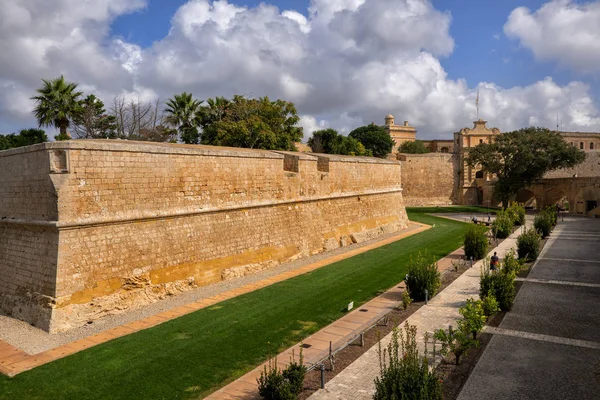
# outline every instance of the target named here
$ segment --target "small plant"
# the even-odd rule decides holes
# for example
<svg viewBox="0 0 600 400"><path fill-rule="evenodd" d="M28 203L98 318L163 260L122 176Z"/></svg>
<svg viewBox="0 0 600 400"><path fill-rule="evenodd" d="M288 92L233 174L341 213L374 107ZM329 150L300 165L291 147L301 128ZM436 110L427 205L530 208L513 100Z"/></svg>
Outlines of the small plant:
<svg viewBox="0 0 600 400"><path fill-rule="evenodd" d="M470 260L471 256L474 260L478 260L486 256L488 245L488 241L486 235L487 228L473 224L470 224L468 227L464 237L464 249L466 257Z"/></svg>
<svg viewBox="0 0 600 400"><path fill-rule="evenodd" d="M441 275L435 262L429 261L423 256L420 253L415 259L411 259L409 263L406 284L410 297L416 301L421 301L425 300L425 290L427 290L430 299L434 296L441 285Z"/></svg>
<svg viewBox="0 0 600 400"><path fill-rule="evenodd" d="M282 371L277 367L277 358L270 359L268 363L268 369L266 365L263 371L257 381L259 385L259 395L261 399L270 400L295 400L302 391L304 380L307 370L303 363L303 359L302 348L300 351L299 362L296 362L294 352L290 359L290 363L286 369Z"/></svg>
<svg viewBox="0 0 600 400"><path fill-rule="evenodd" d="M490 273L489 271L485 271L481 274L480 281L480 298L489 295L493 295L502 311L509 311L512 307L515 295L515 287L514 282L515 276L515 272L508 272L504 271L500 273Z"/></svg>
<svg viewBox="0 0 600 400"><path fill-rule="evenodd" d="M552 217L548 212L542 211L535 217L534 222L534 228L543 238L547 237L550 233L552 229Z"/></svg>
<svg viewBox="0 0 600 400"><path fill-rule="evenodd" d="M495 297L492 293L488 293L483 297L481 297L482 307L485 316L488 318L500 311L500 308L498 302Z"/></svg>
<svg viewBox="0 0 600 400"><path fill-rule="evenodd" d="M518 255L519 259L527 261L535 261L539 255L540 239L539 235L534 228L530 228L518 237L517 241Z"/></svg>
<svg viewBox="0 0 600 400"><path fill-rule="evenodd" d="M300 347L299 361L297 363L293 352L288 367L282 372L283 376L289 383L290 387L290 391L297 396L302 392L304 383L305 376L307 372L307 368L303 364L303 358L302 347Z"/></svg>
<svg viewBox="0 0 600 400"><path fill-rule="evenodd" d="M477 338L477 334L482 331L487 319L484 311L482 302L481 300L467 299L466 305L460 308L459 313L464 317L458 323L460 330L471 333L474 340Z"/></svg>
<svg viewBox="0 0 600 400"><path fill-rule="evenodd" d="M420 357L417 345L416 337L417 329L406 322L403 330L398 328L393 329L392 337L387 347L383 350L380 342L378 351L381 375L375 379L375 389L374 400L405 399L442 400L442 387L441 382L434 370L430 371L427 356Z"/></svg>
<svg viewBox="0 0 600 400"><path fill-rule="evenodd" d="M408 294L408 290L406 290L402 292L402 302L403 308L405 311L412 302L412 297L411 299L409 292Z"/></svg>
<svg viewBox="0 0 600 400"><path fill-rule="evenodd" d="M282 371L277 366L277 359L275 358L269 360L268 367L266 366L257 381L259 386L259 395L261 399L270 400L295 400L297 396L292 393L290 384L284 377Z"/></svg>
<svg viewBox="0 0 600 400"><path fill-rule="evenodd" d="M549 216L552 226L554 226L557 224L558 220L558 214L556 209L555 206L548 206L542 211Z"/></svg>
<svg viewBox="0 0 600 400"><path fill-rule="evenodd" d="M497 238L502 239L507 238L511 234L514 223L509 214L505 211L497 211L496 218L492 224L492 231Z"/></svg>
<svg viewBox="0 0 600 400"><path fill-rule="evenodd" d="M449 330L439 329L434 333L434 338L441 343L441 348L440 352L444 357L451 353L455 355L455 364L459 366L461 357L467 353L472 348L478 346L478 342L471 338L471 332L464 329L453 330L450 328Z"/></svg>

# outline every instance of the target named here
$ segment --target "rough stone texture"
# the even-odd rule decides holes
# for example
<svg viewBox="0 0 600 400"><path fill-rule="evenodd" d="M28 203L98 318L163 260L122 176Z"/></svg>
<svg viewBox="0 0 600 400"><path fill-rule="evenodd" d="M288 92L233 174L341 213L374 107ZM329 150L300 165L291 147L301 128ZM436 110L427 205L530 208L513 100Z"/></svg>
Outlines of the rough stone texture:
<svg viewBox="0 0 600 400"><path fill-rule="evenodd" d="M455 171L458 164L458 156L455 154L433 153L426 154L400 154L399 158L402 163L402 173L403 177L402 181L404 201L407 206L436 205L446 205L455 203L456 199L456 194L458 173Z"/></svg>
<svg viewBox="0 0 600 400"><path fill-rule="evenodd" d="M0 237L0 275L8 278L0 280L0 307L15 316L50 331L69 329L109 313L117 313L191 288L241 276L291 260L405 228L408 224L401 191L400 166L398 162L377 159L213 147L110 141L71 141L43 144L0 152L0 170L11 171L0 178Z"/></svg>

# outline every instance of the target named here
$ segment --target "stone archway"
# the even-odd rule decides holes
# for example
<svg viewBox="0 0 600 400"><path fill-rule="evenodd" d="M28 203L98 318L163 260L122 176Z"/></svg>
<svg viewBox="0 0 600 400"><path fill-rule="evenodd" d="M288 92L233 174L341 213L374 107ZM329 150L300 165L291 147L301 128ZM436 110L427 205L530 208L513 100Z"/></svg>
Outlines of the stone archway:
<svg viewBox="0 0 600 400"><path fill-rule="evenodd" d="M551 187L551 188L545 191L543 200L544 206L554 205L558 204L564 209L569 209L570 207L568 195L565 191L560 188L555 187Z"/></svg>
<svg viewBox="0 0 600 400"><path fill-rule="evenodd" d="M523 203L526 208L531 208L536 209L538 205L538 201L537 200L534 192L528 189L522 189L517 195L515 200L519 203Z"/></svg>
<svg viewBox="0 0 600 400"><path fill-rule="evenodd" d="M574 212L578 214L585 215L600 215L600 185L595 185L591 186L585 187L579 190L577 195L575 198Z"/></svg>

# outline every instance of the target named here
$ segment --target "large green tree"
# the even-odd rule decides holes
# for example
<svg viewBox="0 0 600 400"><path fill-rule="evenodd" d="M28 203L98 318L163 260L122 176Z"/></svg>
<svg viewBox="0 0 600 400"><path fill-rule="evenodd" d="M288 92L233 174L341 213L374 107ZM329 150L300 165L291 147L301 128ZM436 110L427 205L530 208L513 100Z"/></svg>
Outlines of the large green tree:
<svg viewBox="0 0 600 400"><path fill-rule="evenodd" d="M52 126L58 129L60 133L56 137L57 140L65 140L70 138L67 129L71 124L74 119L79 117L81 113L81 105L79 99L83 92L77 91L77 84L72 82L68 82L62 77L51 80L43 80L43 86L37 90L38 95L31 98L37 102L34 112L40 127L45 126Z"/></svg>
<svg viewBox="0 0 600 400"><path fill-rule="evenodd" d="M81 111L77 116L73 118L73 131L78 138L94 139L95 138L112 138L116 137L116 132L117 126L115 116L107 114L104 104L99 98L92 94L80 101Z"/></svg>
<svg viewBox="0 0 600 400"><path fill-rule="evenodd" d="M172 99L169 99L166 103L166 107L165 111L167 115L165 122L177 128L181 139L184 143L191 144L198 144L200 141L200 136L198 128L198 117L202 101L193 98L192 93L183 92L183 93L174 95Z"/></svg>
<svg viewBox="0 0 600 400"><path fill-rule="evenodd" d="M197 118L198 124L202 129L201 144L274 150L285 150L292 151L296 150L294 143L300 141L303 135L303 128L298 126L299 120L296 109L293 103L281 100L272 101L267 97L256 99L250 99L237 95L231 100L221 98L209 99L206 106L202 106Z"/></svg>
<svg viewBox="0 0 600 400"><path fill-rule="evenodd" d="M393 149L394 142L388 132L383 127L373 124L361 127L360 127L350 132L349 137L353 138L361 142L366 149L371 151L374 157L385 158Z"/></svg>
<svg viewBox="0 0 600 400"><path fill-rule="evenodd" d="M31 128L22 130L18 134L0 135L0 150L4 150L12 148L27 146L29 145L46 142L48 139L45 131L40 129Z"/></svg>
<svg viewBox="0 0 600 400"><path fill-rule="evenodd" d="M481 166L483 171L496 175L497 179L494 185L494 194L502 203L505 208L517 193L543 177L546 172L561 168L570 168L584 161L585 157L584 152L566 143L562 137L557 133L544 128L531 127L498 135L493 143L486 143L480 144L470 150L465 160L470 167Z"/></svg>
<svg viewBox="0 0 600 400"><path fill-rule="evenodd" d="M313 152L331 154L350 155L359 156L372 155L358 140L339 134L336 130L329 128L330 129L320 130L313 132L313 136L308 140L308 144L311 148Z"/></svg>
<svg viewBox="0 0 600 400"><path fill-rule="evenodd" d="M400 145L398 149L400 153L417 154L423 154L428 153L431 151L424 145L423 141L417 140L413 141L408 141L404 142Z"/></svg>

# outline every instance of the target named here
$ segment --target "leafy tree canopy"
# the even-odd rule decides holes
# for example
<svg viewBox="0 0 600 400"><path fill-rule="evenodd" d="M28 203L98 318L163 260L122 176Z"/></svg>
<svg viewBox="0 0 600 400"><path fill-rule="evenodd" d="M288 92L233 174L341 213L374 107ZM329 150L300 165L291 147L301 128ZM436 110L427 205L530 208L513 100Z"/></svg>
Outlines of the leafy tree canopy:
<svg viewBox="0 0 600 400"><path fill-rule="evenodd" d="M4 150L12 148L27 146L33 144L46 142L48 139L46 134L44 130L32 128L21 130L18 134L0 135L0 150Z"/></svg>
<svg viewBox="0 0 600 400"><path fill-rule="evenodd" d="M531 127L498 135L495 142L481 144L471 149L466 159L467 164L472 167L480 165L484 171L494 174L498 177L494 187L495 196L502 201L505 208L508 204L509 200L513 199L517 193L543 177L545 173L555 169L572 167L584 161L585 157L584 152L566 143L562 137L557 133L544 128Z"/></svg>
<svg viewBox="0 0 600 400"><path fill-rule="evenodd" d="M392 150L394 143L391 137L383 127L373 124L361 127L360 127L350 132L349 137L357 140L362 143L367 150L370 150L375 157L385 158Z"/></svg>
<svg viewBox="0 0 600 400"><path fill-rule="evenodd" d="M408 141L401 144L398 149L400 153L417 154L423 154L428 153L431 151L424 145L423 141L416 140L414 141Z"/></svg>
<svg viewBox="0 0 600 400"><path fill-rule="evenodd" d="M34 112L40 127L45 126L53 126L59 129L60 133L56 137L57 140L62 140L70 138L67 129L71 124L74 119L79 117L82 111L79 99L82 93L76 90L78 85L76 83L68 82L62 77L51 80L43 80L43 86L37 90L38 95L31 98L36 101L36 106Z"/></svg>
<svg viewBox="0 0 600 400"><path fill-rule="evenodd" d="M236 95L231 101L220 97L207 100L207 105L201 106L197 119L197 123L202 129L201 144L261 149L297 151L293 143L300 141L303 135L302 127L297 126L299 119L296 109L293 103L281 100L272 101L267 97L256 99L248 99L242 96Z"/></svg>
<svg viewBox="0 0 600 400"><path fill-rule="evenodd" d="M116 121L116 117L112 115L108 115L105 109L104 103L98 98L92 94L79 102L81 110L73 119L73 128L76 137L93 139L96 138L112 138L116 137L116 132L117 126Z"/></svg>
<svg viewBox="0 0 600 400"><path fill-rule="evenodd" d="M335 129L326 129L313 132L313 136L309 139L308 144L311 148L313 152L319 153L334 154L360 156L370 156L373 154L368 150L357 140L340 134Z"/></svg>

